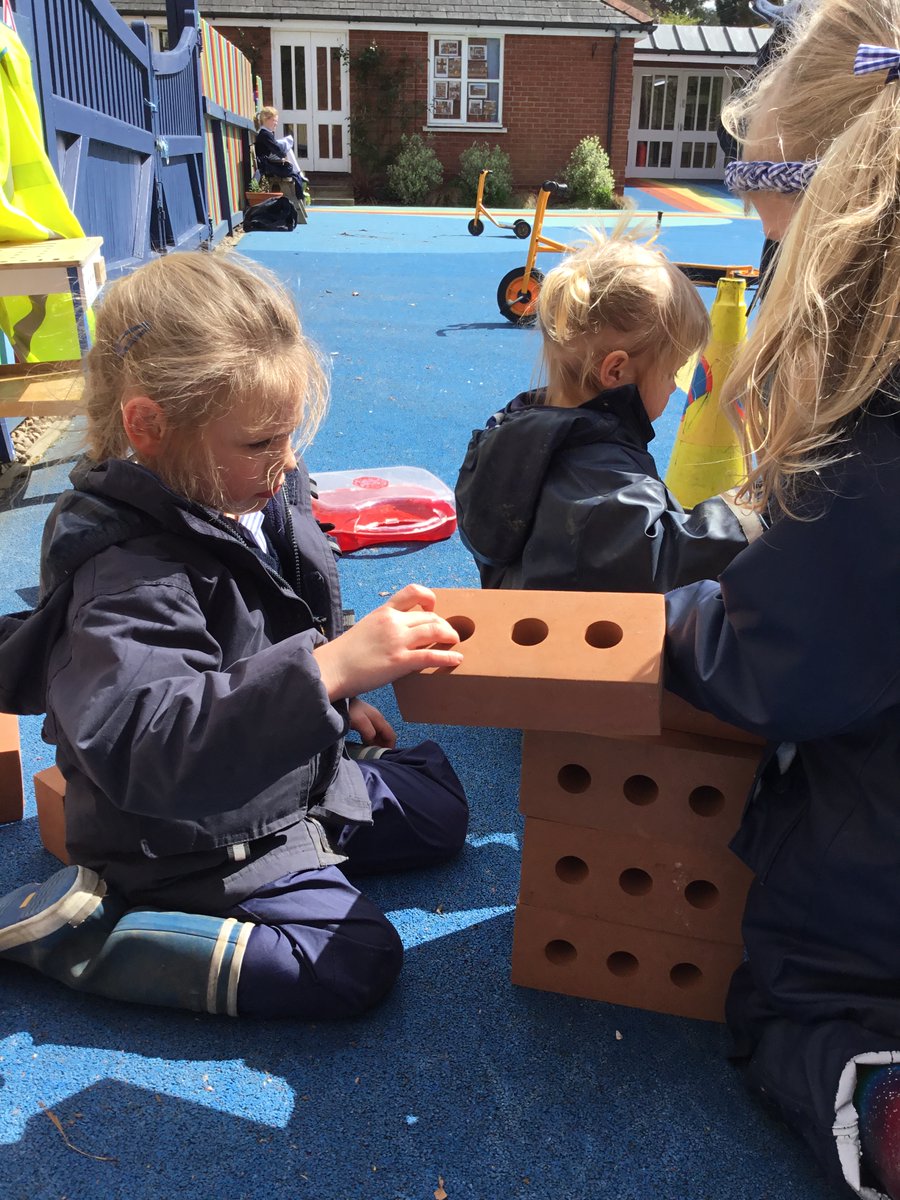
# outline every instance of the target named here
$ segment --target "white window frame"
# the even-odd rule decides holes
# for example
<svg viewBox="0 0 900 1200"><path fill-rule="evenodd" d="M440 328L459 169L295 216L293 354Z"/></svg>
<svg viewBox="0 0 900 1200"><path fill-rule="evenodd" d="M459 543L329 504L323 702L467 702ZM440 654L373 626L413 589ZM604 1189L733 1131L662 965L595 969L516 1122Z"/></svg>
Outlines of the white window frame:
<svg viewBox="0 0 900 1200"><path fill-rule="evenodd" d="M443 29L429 32L427 45L428 59L428 115L425 129L430 132L453 130L503 132L503 99L505 56L505 35L497 32L471 31L455 31ZM471 82L496 82L498 87L498 112L496 121L472 121L468 119L468 78L466 69L468 61L468 42L471 37L477 40L499 40L499 79L490 81L476 80ZM434 55L433 48L435 40L464 42L462 57L464 73L461 77L460 118L454 119L435 118L433 108L435 98Z"/></svg>

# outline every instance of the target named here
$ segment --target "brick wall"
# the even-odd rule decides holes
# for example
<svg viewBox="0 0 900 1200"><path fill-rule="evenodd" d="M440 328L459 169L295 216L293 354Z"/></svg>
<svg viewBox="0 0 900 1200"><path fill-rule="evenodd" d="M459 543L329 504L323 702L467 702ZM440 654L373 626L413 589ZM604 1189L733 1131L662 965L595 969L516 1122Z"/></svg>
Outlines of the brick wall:
<svg viewBox="0 0 900 1200"><path fill-rule="evenodd" d="M272 93L272 61L271 32L268 27L239 27L222 24L217 21L212 21L213 26L218 33L234 45L250 62L253 75L261 77L262 87L261 104L278 107Z"/></svg>
<svg viewBox="0 0 900 1200"><path fill-rule="evenodd" d="M434 146L449 179L458 171L459 154L475 140L495 142L510 154L516 184L521 187L535 186L561 172L573 148L582 137L596 134L606 147L609 94L614 42L612 38L516 35L505 37L503 92L503 123L507 133L496 133L489 130L443 130L434 132ZM373 42L393 57L404 55L422 67L410 90L420 109L407 130L420 133L427 117L427 70L428 36L426 32L352 30L350 34L351 55ZM633 64L633 39L622 39L619 45L613 125L613 141L608 149L619 188L623 185L631 105ZM351 79L351 112L354 99L354 85Z"/></svg>
<svg viewBox="0 0 900 1200"><path fill-rule="evenodd" d="M515 182L520 187L533 187L561 172L572 149L583 136L596 134L609 152L618 187L623 186L631 105L634 40L624 37L619 43L612 146L606 146L609 95L614 43L613 38L515 35L505 37L503 92L503 122L506 134L486 130L434 132L434 144L449 180L457 173L460 153L475 140L495 142L510 154ZM406 57L413 67L407 94L414 113L407 124L407 132L421 132L427 118L427 71L428 35L425 31L383 30L350 29L349 50L353 57L373 42L392 57ZM250 59L254 72L262 77L264 103L280 106L272 92L271 40L269 28L228 26L216 23L215 28ZM360 104L359 85L350 77L351 114Z"/></svg>

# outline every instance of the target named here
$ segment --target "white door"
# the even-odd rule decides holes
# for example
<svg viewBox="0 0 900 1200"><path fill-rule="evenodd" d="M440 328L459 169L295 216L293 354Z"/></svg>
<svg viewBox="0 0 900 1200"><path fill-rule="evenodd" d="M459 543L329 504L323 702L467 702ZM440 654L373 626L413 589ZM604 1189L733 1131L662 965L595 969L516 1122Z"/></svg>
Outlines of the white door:
<svg viewBox="0 0 900 1200"><path fill-rule="evenodd" d="M724 156L717 139L716 131L727 86L724 74L720 72L655 71L635 70L627 174L636 178L722 179L724 172Z"/></svg>
<svg viewBox="0 0 900 1200"><path fill-rule="evenodd" d="M293 134L297 158L304 168L311 171L348 172L349 168L347 125L349 114L348 70L341 51L348 41L347 35L339 33L297 33L273 31L273 105L280 112L280 132Z"/></svg>

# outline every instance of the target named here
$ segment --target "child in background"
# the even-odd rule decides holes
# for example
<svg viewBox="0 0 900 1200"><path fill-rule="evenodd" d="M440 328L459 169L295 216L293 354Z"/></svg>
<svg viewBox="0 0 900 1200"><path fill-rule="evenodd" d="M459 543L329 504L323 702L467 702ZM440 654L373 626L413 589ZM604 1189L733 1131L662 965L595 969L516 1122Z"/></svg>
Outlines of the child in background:
<svg viewBox="0 0 900 1200"><path fill-rule="evenodd" d="M802 8L783 54L724 115L730 128L743 131L743 161L728 166L727 183L750 198L781 245L758 320L726 383L722 402L743 405L746 452L755 459L746 494L773 515L770 528L723 572L720 583L699 582L667 597L667 686L694 704L771 740L732 848L755 873L742 924L747 957L732 981L726 1013L748 1084L804 1136L828 1174L863 1196L900 1198L900 1065L900 995L900 543L896 529L900 493L900 0L820 0Z"/></svg>
<svg viewBox="0 0 900 1200"><path fill-rule="evenodd" d="M663 484L648 446L654 435L652 424L663 412L674 389L676 371L709 342L709 318L695 287L660 251L638 243L620 230L610 237L599 235L548 273L541 286L537 309L547 387L521 394L472 436L456 487L459 528L465 545L475 557L484 587L659 592L703 578L714 578L763 526L759 517L727 497L712 498L686 513Z"/></svg>
<svg viewBox="0 0 900 1200"><path fill-rule="evenodd" d="M0 900L0 957L26 964L79 990L116 998L233 1015L327 1018L360 1014L388 993L402 965L401 939L382 913L351 884L345 874L421 867L447 859L463 845L467 824L466 799L451 766L434 742L398 751L390 724L358 695L423 667L458 665L457 633L433 612L434 593L410 584L344 633L333 550L312 517L307 472L292 447L298 425L310 437L324 411L325 375L287 294L273 282L219 255L179 253L156 260L111 285L98 314L85 385L91 449L48 519L42 549L42 599L36 612L0 619L0 708L21 713L47 713L44 732L66 781L66 838L74 865ZM353 728L368 745L357 762L348 757L343 738Z"/></svg>
<svg viewBox="0 0 900 1200"><path fill-rule="evenodd" d="M304 223L306 219L305 205L308 201L308 179L302 171L294 151L292 137L276 138L275 133L279 119L279 111L270 107L262 107L256 115L254 122L257 130L254 147L258 168L262 176L277 179L291 179L294 185L294 200L298 215Z"/></svg>

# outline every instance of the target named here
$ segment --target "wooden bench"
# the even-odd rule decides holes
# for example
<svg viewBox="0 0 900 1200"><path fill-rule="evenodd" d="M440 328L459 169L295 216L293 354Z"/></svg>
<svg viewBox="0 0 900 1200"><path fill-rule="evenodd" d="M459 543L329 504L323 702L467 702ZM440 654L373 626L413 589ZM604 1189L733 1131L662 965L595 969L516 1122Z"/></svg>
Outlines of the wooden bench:
<svg viewBox="0 0 900 1200"><path fill-rule="evenodd" d="M81 406L84 381L81 362L77 360L51 363L21 364L0 364L0 418L38 416L64 416L76 414Z"/></svg>

